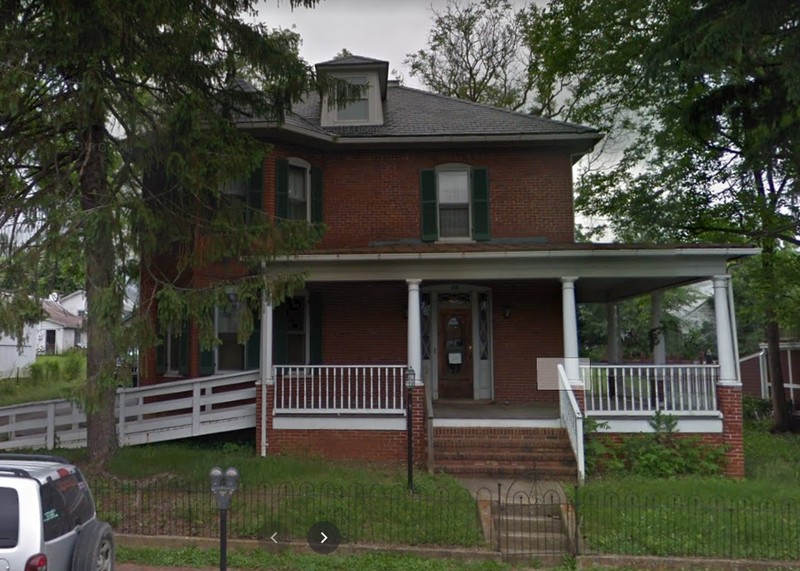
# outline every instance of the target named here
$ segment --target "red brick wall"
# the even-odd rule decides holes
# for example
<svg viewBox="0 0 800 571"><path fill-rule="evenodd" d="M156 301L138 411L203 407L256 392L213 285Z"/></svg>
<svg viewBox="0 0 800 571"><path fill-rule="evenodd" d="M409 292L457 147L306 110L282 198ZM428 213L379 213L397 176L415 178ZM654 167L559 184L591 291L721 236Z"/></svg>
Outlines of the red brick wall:
<svg viewBox="0 0 800 571"><path fill-rule="evenodd" d="M491 236L497 238L543 237L554 243L574 242L574 221L572 197L571 161L567 151L520 149L483 150L479 149L438 151L423 150L386 152L366 151L341 151L322 153L295 146L277 144L264 163L264 204L267 211L274 214L275 195L274 180L275 158L296 157L322 168L324 221L328 227L322 246L326 248L365 246L374 241L415 240L420 239L420 171L446 163L463 163L471 166L488 168L490 180Z"/></svg>
<svg viewBox="0 0 800 571"><path fill-rule="evenodd" d="M273 428L272 408L273 404L273 387L269 385L267 395L268 409L267 423L268 455L279 454L306 456L316 456L336 460L350 460L396 464L405 463L408 457L407 438L407 430L400 430L280 429ZM418 465L424 465L427 457L424 411L424 387L416 387L412 399L412 431L414 463ZM258 387L257 402L256 453L261 454L261 387Z"/></svg>
<svg viewBox="0 0 800 571"><path fill-rule="evenodd" d="M552 281L513 282L496 282L491 285L493 292L493 334L495 399L499 401L558 403L558 391L541 391L537 389L537 358L563 357L563 323L561 313L561 283ZM507 306L510 311L510 318L504 318L502 309Z"/></svg>
<svg viewBox="0 0 800 571"><path fill-rule="evenodd" d="M717 385L717 399L718 407L723 416L723 441L726 446L726 456L727 462L726 475L737 478L743 478L745 474L742 417L742 391L740 386Z"/></svg>

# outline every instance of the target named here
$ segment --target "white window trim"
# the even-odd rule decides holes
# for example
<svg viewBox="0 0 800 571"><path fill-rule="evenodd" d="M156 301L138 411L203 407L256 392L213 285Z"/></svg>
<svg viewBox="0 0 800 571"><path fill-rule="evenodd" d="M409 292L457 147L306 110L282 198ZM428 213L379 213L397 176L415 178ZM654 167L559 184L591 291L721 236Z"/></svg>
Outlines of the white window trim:
<svg viewBox="0 0 800 571"><path fill-rule="evenodd" d="M463 163L446 163L435 167L435 178L437 206L437 229L438 237L435 243L474 243L473 232L473 221L472 204L473 200L472 193L472 169L471 165ZM468 236L458 237L441 237L441 206L439 200L439 172L467 172L468 188L468 198L467 202L468 214Z"/></svg>
<svg viewBox="0 0 800 571"><path fill-rule="evenodd" d="M378 72L369 70L363 71L351 71L332 74L335 78L347 81L353 78L359 78L366 77L367 90L365 94L367 99L369 112L367 120L339 119L338 109L335 103L329 105L330 99L327 93L323 98L321 113L321 127L340 126L355 126L382 125L384 120L382 103L380 95Z"/></svg>
<svg viewBox="0 0 800 571"><path fill-rule="evenodd" d="M306 220L307 222L311 222L312 203L311 186L311 164L307 161L303 159L295 157L288 157L287 162L289 167L301 168L305 169ZM288 188L287 191L287 201L289 201L288 194Z"/></svg>

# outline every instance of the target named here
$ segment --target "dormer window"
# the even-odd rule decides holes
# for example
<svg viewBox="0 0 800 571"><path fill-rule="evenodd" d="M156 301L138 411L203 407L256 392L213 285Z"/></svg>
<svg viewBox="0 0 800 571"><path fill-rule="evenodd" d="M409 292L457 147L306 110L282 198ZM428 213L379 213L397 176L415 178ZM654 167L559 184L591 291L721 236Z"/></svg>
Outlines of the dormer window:
<svg viewBox="0 0 800 571"><path fill-rule="evenodd" d="M341 81L334 90L323 97L320 120L321 127L337 127L372 126L383 125L383 101L386 97L386 88L388 77L388 62L354 55L349 55L315 65L320 75L326 75Z"/></svg>
<svg viewBox="0 0 800 571"><path fill-rule="evenodd" d="M370 117L370 91L369 87L360 89L355 86L369 86L367 76L353 76L344 78L348 85L339 84L337 92L337 100L345 101L350 100L344 107L336 108L336 120L341 122L350 121L358 121L362 122L369 121Z"/></svg>

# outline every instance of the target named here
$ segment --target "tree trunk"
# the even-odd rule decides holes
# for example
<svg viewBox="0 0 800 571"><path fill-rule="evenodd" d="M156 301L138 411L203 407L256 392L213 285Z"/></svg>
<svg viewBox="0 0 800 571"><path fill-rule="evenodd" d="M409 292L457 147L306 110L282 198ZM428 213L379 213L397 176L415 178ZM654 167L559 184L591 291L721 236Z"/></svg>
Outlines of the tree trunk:
<svg viewBox="0 0 800 571"><path fill-rule="evenodd" d="M90 463L102 467L109 461L117 448L117 441L115 417L115 402L116 384L115 380L116 360L115 340L121 317L121 301L114 288L114 274L115 266L112 200L107 178L107 166L104 149L104 129L101 115L86 132L84 138L84 161L80 179L83 211L85 215L84 244L86 268L87 324L87 376L85 405L87 417L87 450Z"/></svg>
<svg viewBox="0 0 800 571"><path fill-rule="evenodd" d="M771 388L771 397L773 412L773 431L780 432L792 431L792 416L787 407L781 363L780 352L780 331L774 301L776 296L772 295L767 301L765 330L767 341L767 353L768 371ZM776 280L773 279L774 269L771 252L765 251L762 255L762 264L767 284L774 284Z"/></svg>

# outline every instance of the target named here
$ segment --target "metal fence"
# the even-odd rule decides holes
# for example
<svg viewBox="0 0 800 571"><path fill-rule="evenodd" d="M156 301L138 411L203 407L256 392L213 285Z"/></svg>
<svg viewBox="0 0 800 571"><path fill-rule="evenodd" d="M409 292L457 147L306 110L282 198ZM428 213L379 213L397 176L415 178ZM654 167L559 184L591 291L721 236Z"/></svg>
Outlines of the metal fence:
<svg viewBox="0 0 800 571"><path fill-rule="evenodd" d="M268 539L275 533L282 541L304 541L309 528L320 521L333 522L338 528L344 543L381 543L431 545L486 546L478 519L475 501L469 492L458 488L419 490L411 495L404 486L348 486L299 484L253 485L243 483L233 495L228 520L228 534L234 538ZM219 510L208 485L171 481L158 481L145 484L106 481L93 484L92 488L99 517L109 522L118 533L219 538Z"/></svg>
<svg viewBox="0 0 800 571"><path fill-rule="evenodd" d="M430 489L422 486L410 495L404 486L349 486L298 484L248 485L245 481L234 494L229 515L228 530L230 537L268 540L274 533L279 541L304 541L311 526L323 520L337 525L343 543L363 543L470 547L502 553L505 560L557 560L568 555L609 554L710 557L740 559L800 560L800 504L795 501L759 501L713 497L667 497L656 494L622 494L588 488L572 489L555 485L545 489L528 482L469 491L455 487ZM219 512L208 485L164 480L145 483L101 481L92 483L99 517L110 522L118 533L219 538Z"/></svg>

